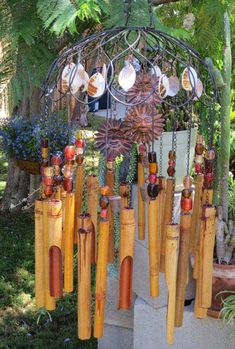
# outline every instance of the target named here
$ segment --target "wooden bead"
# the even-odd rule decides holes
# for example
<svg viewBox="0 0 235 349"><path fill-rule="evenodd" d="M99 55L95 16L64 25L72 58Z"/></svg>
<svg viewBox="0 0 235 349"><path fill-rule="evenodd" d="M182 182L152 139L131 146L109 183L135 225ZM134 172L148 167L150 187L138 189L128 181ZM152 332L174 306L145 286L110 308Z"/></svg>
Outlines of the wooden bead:
<svg viewBox="0 0 235 349"><path fill-rule="evenodd" d="M170 177L174 176L175 172L175 168L170 166L169 168L168 166L167 172Z"/></svg>
<svg viewBox="0 0 235 349"><path fill-rule="evenodd" d="M144 154L140 153L138 155L138 163L142 163L143 159L143 155Z"/></svg>
<svg viewBox="0 0 235 349"><path fill-rule="evenodd" d="M206 182L213 182L214 176L214 174L212 173L206 173L204 177Z"/></svg>
<svg viewBox="0 0 235 349"><path fill-rule="evenodd" d="M157 184L153 184L149 183L147 187L147 190L148 194L151 199L155 199L157 197L158 193L158 186Z"/></svg>
<svg viewBox="0 0 235 349"><path fill-rule="evenodd" d="M192 180L191 176L185 176L183 180L183 182L185 189L190 189L192 185Z"/></svg>
<svg viewBox="0 0 235 349"><path fill-rule="evenodd" d="M108 195L109 193L109 187L108 186L104 186L100 188L100 194L103 195Z"/></svg>
<svg viewBox="0 0 235 349"><path fill-rule="evenodd" d="M156 163L157 157L156 156L156 152L152 151L153 152L149 152L148 155L148 161L151 163Z"/></svg>
<svg viewBox="0 0 235 349"><path fill-rule="evenodd" d="M53 177L45 176L43 178L43 183L47 186L53 186L54 180L53 182Z"/></svg>
<svg viewBox="0 0 235 349"><path fill-rule="evenodd" d="M157 178L156 174L150 174L149 177L149 182L152 184L156 183L156 180Z"/></svg>
<svg viewBox="0 0 235 349"><path fill-rule="evenodd" d="M101 219L104 219L102 220L107 219L108 214L108 210L106 209L102 209L100 215Z"/></svg>
<svg viewBox="0 0 235 349"><path fill-rule="evenodd" d="M196 144L195 151L197 155L202 155L204 151L204 148L203 144Z"/></svg>
<svg viewBox="0 0 235 349"><path fill-rule="evenodd" d="M181 201L181 209L185 211L191 211L192 209L192 199L190 198L182 198Z"/></svg>
<svg viewBox="0 0 235 349"><path fill-rule="evenodd" d="M196 143L203 144L204 142L204 137L203 136L199 134L198 136L197 134L197 138Z"/></svg>
<svg viewBox="0 0 235 349"><path fill-rule="evenodd" d="M62 169L62 172L65 177L68 178L72 177L74 172L74 169L72 165L64 165Z"/></svg>
<svg viewBox="0 0 235 349"><path fill-rule="evenodd" d="M76 162L79 166L80 165L83 163L84 157L84 156L80 154L76 156Z"/></svg>
<svg viewBox="0 0 235 349"><path fill-rule="evenodd" d="M199 174L203 172L203 169L202 164L198 163L196 163L195 166L195 171L198 175Z"/></svg>
<svg viewBox="0 0 235 349"><path fill-rule="evenodd" d="M45 196L50 197L53 193L53 186L45 186L44 188L44 192Z"/></svg>
<svg viewBox="0 0 235 349"><path fill-rule="evenodd" d="M146 145L145 147L142 143L139 147L139 153L140 153L142 154L146 152Z"/></svg>
<svg viewBox="0 0 235 349"><path fill-rule="evenodd" d="M185 198L190 198L192 194L192 191L189 189L184 189L182 192L182 196Z"/></svg>
<svg viewBox="0 0 235 349"><path fill-rule="evenodd" d="M56 165L52 166L54 167L54 175L56 176L60 175L60 166Z"/></svg>
<svg viewBox="0 0 235 349"><path fill-rule="evenodd" d="M74 158L75 154L75 149L73 145L67 145L64 150L64 154L67 160L68 158L69 160Z"/></svg>
<svg viewBox="0 0 235 349"><path fill-rule="evenodd" d="M48 139L42 139L41 142L41 147L44 148L48 148Z"/></svg>
<svg viewBox="0 0 235 349"><path fill-rule="evenodd" d="M169 166L171 167L175 167L175 161L170 160L168 163Z"/></svg>
<svg viewBox="0 0 235 349"><path fill-rule="evenodd" d="M172 150L170 150L168 154L168 155L169 160L173 160L171 161L175 160L175 152Z"/></svg>
<svg viewBox="0 0 235 349"><path fill-rule="evenodd" d="M63 182L63 186L64 190L68 193L71 193L73 189L73 179L71 178L64 178Z"/></svg>
<svg viewBox="0 0 235 349"><path fill-rule="evenodd" d="M102 209L106 209L107 208L109 204L109 200L107 196L103 195L103 197L102 195L99 201L100 205L100 206Z"/></svg>
<svg viewBox="0 0 235 349"><path fill-rule="evenodd" d="M195 163L197 163L202 164L203 162L203 156L201 155L196 155L195 158Z"/></svg>
<svg viewBox="0 0 235 349"><path fill-rule="evenodd" d="M52 167L45 167L44 170L44 175L50 177L52 177L54 174L54 168Z"/></svg>
<svg viewBox="0 0 235 349"><path fill-rule="evenodd" d="M157 163L152 162L154 163L149 163L149 171L152 175L153 174L157 173L158 169Z"/></svg>
<svg viewBox="0 0 235 349"><path fill-rule="evenodd" d="M51 164L54 166L60 166L62 162L62 159L61 154L54 154L51 159Z"/></svg>
<svg viewBox="0 0 235 349"><path fill-rule="evenodd" d="M76 139L75 144L76 147L79 148L84 148L85 144L85 141L82 139Z"/></svg>
<svg viewBox="0 0 235 349"><path fill-rule="evenodd" d="M114 162L112 161L107 161L106 166L108 170L113 170L114 168Z"/></svg>
<svg viewBox="0 0 235 349"><path fill-rule="evenodd" d="M47 148L43 148L45 147L41 148L41 155L43 159L47 159L48 157L49 149Z"/></svg>
<svg viewBox="0 0 235 349"><path fill-rule="evenodd" d="M211 149L207 151L205 155L206 159L210 160L214 160L215 156L215 151L212 149Z"/></svg>

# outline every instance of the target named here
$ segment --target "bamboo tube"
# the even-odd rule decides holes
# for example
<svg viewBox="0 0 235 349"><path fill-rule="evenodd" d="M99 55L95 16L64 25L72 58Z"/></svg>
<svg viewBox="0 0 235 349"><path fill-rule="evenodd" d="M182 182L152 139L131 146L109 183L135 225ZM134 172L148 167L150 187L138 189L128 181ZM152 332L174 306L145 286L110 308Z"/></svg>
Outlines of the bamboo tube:
<svg viewBox="0 0 235 349"><path fill-rule="evenodd" d="M215 216L216 212L214 207L203 207L202 220L201 224L205 226L203 229L204 233L202 237L202 246L201 265L200 263L201 269L201 278L202 276L201 285L202 289L201 290L201 307L205 308L209 308L211 306L212 296L212 284L213 262L213 256L215 240Z"/></svg>
<svg viewBox="0 0 235 349"><path fill-rule="evenodd" d="M48 310L55 310L56 302L55 303L55 298L50 296L49 281L49 251L48 230L48 220L49 204L49 200L45 200L44 202L43 200L43 241L44 247L43 251L44 261L44 275L45 281L44 285L45 289L45 308Z"/></svg>
<svg viewBox="0 0 235 349"><path fill-rule="evenodd" d="M120 239L119 262L119 290L118 305L118 309L130 309L132 300L132 282L133 266L134 244L135 222L135 216L134 209L125 208L120 211Z"/></svg>
<svg viewBox="0 0 235 349"><path fill-rule="evenodd" d="M121 207L123 208L128 207L128 203L130 192L130 188L128 183L122 182L124 183L120 183L119 190L119 194L121 197Z"/></svg>
<svg viewBox="0 0 235 349"><path fill-rule="evenodd" d="M35 297L36 305L38 308L46 306L45 305L45 296L44 287L45 283L44 276L44 269L43 246L43 201L41 200L36 200L35 203Z"/></svg>
<svg viewBox="0 0 235 349"><path fill-rule="evenodd" d="M166 230L167 226L171 221L172 217L173 195L175 184L175 179L171 178L169 178L168 177L166 186L165 203L163 217L162 233L161 242L161 247L160 266L160 271L164 273L165 267L165 263L166 235Z"/></svg>
<svg viewBox="0 0 235 349"><path fill-rule="evenodd" d="M111 209L111 207L109 204L108 208L108 212L109 230L109 246L108 261L109 263L113 263L114 261L114 216ZM114 171L112 170L107 170L106 173L106 184L109 188L109 196L115 195L114 194Z"/></svg>
<svg viewBox="0 0 235 349"><path fill-rule="evenodd" d="M188 274L189 252L189 241L190 237L191 219L191 213L186 213L182 212L180 220L180 229L179 252L178 265L177 274L176 297L176 302L175 325L177 327L181 327L183 323L184 304L185 300L185 294L186 286L188 282Z"/></svg>
<svg viewBox="0 0 235 349"><path fill-rule="evenodd" d="M63 279L62 272L63 274L62 263L62 254L61 250L62 236L62 202L59 200L49 200L48 226L48 230L49 252L49 271L50 291L50 295L54 297L62 297L63 293Z"/></svg>
<svg viewBox="0 0 235 349"><path fill-rule="evenodd" d="M203 192L202 201L203 205L212 205L213 203L213 189L204 189Z"/></svg>
<svg viewBox="0 0 235 349"><path fill-rule="evenodd" d="M174 338L175 315L176 295L176 290L177 268L177 255L179 235L179 224L168 224L166 227L166 240L165 263L165 271L166 281L168 289L168 298L167 321L167 340L168 344L173 344Z"/></svg>
<svg viewBox="0 0 235 349"><path fill-rule="evenodd" d="M59 184L56 188L55 195L55 199L57 200L61 200L62 198L62 188Z"/></svg>
<svg viewBox="0 0 235 349"><path fill-rule="evenodd" d="M149 257L149 263L150 285L150 293L151 297L159 297L159 279L160 255L159 232L159 218L158 214L159 204L159 199L157 196L156 199L149 201L148 214L148 235Z"/></svg>
<svg viewBox="0 0 235 349"><path fill-rule="evenodd" d="M77 225L76 227L77 222L76 217L81 213L82 203L83 188L84 176L84 164L78 164L77 167L76 177L75 188L75 210L74 221L75 219L74 228L75 228L74 233L74 243L77 243Z"/></svg>
<svg viewBox="0 0 235 349"><path fill-rule="evenodd" d="M95 175L89 175L87 178L87 194L88 212L89 212L91 216L91 220L93 224L94 229L94 233L92 235L92 247L93 247L91 251L91 262L93 265L96 261L97 245L97 216L98 196L98 177Z"/></svg>
<svg viewBox="0 0 235 349"><path fill-rule="evenodd" d="M202 191L204 176L203 174L198 174L195 180L195 187L194 202L193 207L192 218L190 236L190 252L194 254L195 254L196 246L198 241L199 233L199 227L201 206L202 198Z"/></svg>
<svg viewBox="0 0 235 349"><path fill-rule="evenodd" d="M109 224L108 220L106 221L101 221L99 227L99 236L98 253L97 258L96 277L95 300L95 304L94 327L94 337L99 338L103 336L104 316L104 311L106 296L106 284L107 270L108 256L109 234Z"/></svg>
<svg viewBox="0 0 235 349"><path fill-rule="evenodd" d="M166 182L165 177L160 176L161 177L158 177L159 190L160 189L158 196L159 194L159 211L160 227L160 231L161 241L162 239L163 230L164 222L164 210L165 202L166 186Z"/></svg>
<svg viewBox="0 0 235 349"><path fill-rule="evenodd" d="M72 292L73 290L73 268L74 246L73 247L74 240L74 223L75 194L73 193L67 193L66 195L65 210L65 214L64 237L64 291L67 292Z"/></svg>
<svg viewBox="0 0 235 349"><path fill-rule="evenodd" d="M140 188L145 182L144 171L144 167L141 161L138 161L138 239L140 240L144 240L145 238L145 203L142 199Z"/></svg>
<svg viewBox="0 0 235 349"><path fill-rule="evenodd" d="M92 229L91 215L80 214L77 220L78 232L78 337L83 340L91 338L91 309L90 311L91 301L91 251Z"/></svg>
<svg viewBox="0 0 235 349"><path fill-rule="evenodd" d="M62 190L64 189L62 188L61 196L62 206L62 255L64 258L64 246L65 240L64 236L65 234L64 235L65 228L64 230L65 226L65 212L66 196L66 191Z"/></svg>

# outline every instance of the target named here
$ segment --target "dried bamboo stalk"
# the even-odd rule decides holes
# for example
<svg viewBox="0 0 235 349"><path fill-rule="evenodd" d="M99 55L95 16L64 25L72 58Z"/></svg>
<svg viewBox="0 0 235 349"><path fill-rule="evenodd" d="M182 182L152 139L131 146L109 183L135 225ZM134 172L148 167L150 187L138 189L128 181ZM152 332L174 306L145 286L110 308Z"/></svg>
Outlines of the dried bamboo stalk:
<svg viewBox="0 0 235 349"><path fill-rule="evenodd" d="M190 237L191 219L191 213L182 212L180 220L180 231L179 250L178 265L177 274L176 297L176 303L175 326L177 327L181 327L183 323L184 306L185 298L185 293L186 287L188 280L188 274L189 252L189 241Z"/></svg>
<svg viewBox="0 0 235 349"><path fill-rule="evenodd" d="M91 215L79 215L77 224L78 228L78 337L83 340L89 339L91 336L91 308L90 310L91 302L91 251L92 229Z"/></svg>
<svg viewBox="0 0 235 349"><path fill-rule="evenodd" d="M132 282L133 266L134 244L135 222L135 214L134 209L130 208L123 208L120 212L120 238L119 261L119 290L118 305L118 309L130 309L132 300Z"/></svg>
<svg viewBox="0 0 235 349"><path fill-rule="evenodd" d="M59 200L50 200L49 203L48 226L49 255L49 269L50 291L50 295L57 298L62 297L63 293L63 282L62 253L61 249L62 237L62 202Z"/></svg>
<svg viewBox="0 0 235 349"><path fill-rule="evenodd" d="M176 297L176 291L177 269L177 255L179 236L179 224L168 224L166 227L166 240L165 263L165 274L168 291L168 298L167 321L167 340L168 344L173 344L174 340L175 315Z"/></svg>
<svg viewBox="0 0 235 349"><path fill-rule="evenodd" d="M175 186L175 179L171 178L168 178L167 181L166 188L165 201L163 217L162 235L161 238L161 246L160 267L160 271L163 272L165 271L165 264L166 234L167 224L169 224L170 223L172 218L173 194Z"/></svg>
<svg viewBox="0 0 235 349"><path fill-rule="evenodd" d="M90 213L92 222L94 227L94 232L92 235L92 240L91 242L93 247L91 251L91 262L92 264L96 263L97 243L97 216L98 196L98 177L95 175L89 175L87 178L87 194L88 212Z"/></svg>
<svg viewBox="0 0 235 349"><path fill-rule="evenodd" d="M157 199L149 201L148 214L148 235L149 257L149 262L150 284L150 293L151 297L159 297L159 275L160 259L160 255L159 232L159 217L158 213L159 205L159 197L155 197Z"/></svg>
<svg viewBox="0 0 235 349"><path fill-rule="evenodd" d="M165 177L159 176L161 177L158 177L159 190L160 189L158 196L159 196L159 213L160 231L160 240L162 240L163 229L164 223L164 212L165 202L166 186L166 182ZM161 250L160 252L160 258L161 256ZM161 247L161 244L160 245Z"/></svg>
<svg viewBox="0 0 235 349"><path fill-rule="evenodd" d="M99 338L103 336L104 318L104 310L106 298L107 269L108 257L109 235L109 220L105 221L101 221L99 227L99 239L97 260L96 275L95 301L94 329L94 337Z"/></svg>
<svg viewBox="0 0 235 349"><path fill-rule="evenodd" d="M73 291L73 268L74 246L74 226L75 204L75 194L73 193L67 193L66 195L65 210L65 214L64 237L64 244L65 248L64 255L64 291L69 293Z"/></svg>
<svg viewBox="0 0 235 349"><path fill-rule="evenodd" d="M109 231L109 248L108 261L109 263L113 263L114 261L114 216L111 207L111 205L109 205L108 207L108 211ZM106 184L109 188L109 196L115 195L114 194L114 171L112 170L107 170L106 173Z"/></svg>
<svg viewBox="0 0 235 349"><path fill-rule="evenodd" d="M62 204L62 255L64 258L64 250L65 240L64 236L65 236L64 232L65 222L65 212L66 196L66 191L62 190L64 189L62 188L61 198Z"/></svg>
<svg viewBox="0 0 235 349"><path fill-rule="evenodd" d="M212 205L213 203L213 189L204 189L203 192L202 201L203 205Z"/></svg>
<svg viewBox="0 0 235 349"><path fill-rule="evenodd" d="M41 200L36 200L35 203L35 299L36 305L38 308L46 306L45 305L45 292L44 287L45 283L44 276L44 266L43 243L43 201Z"/></svg>
<svg viewBox="0 0 235 349"><path fill-rule="evenodd" d="M76 177L75 188L75 205L74 224L74 243L77 243L77 218L80 213L81 213L82 203L83 188L84 178L84 164L78 164L77 167Z"/></svg>
<svg viewBox="0 0 235 349"><path fill-rule="evenodd" d="M49 250L48 229L48 222L49 202L51 200L47 200L43 201L43 241L44 247L43 251L44 259L44 278L45 284L44 282L45 292L45 308L48 310L55 310L56 305L55 298L50 296L49 279Z"/></svg>
<svg viewBox="0 0 235 349"><path fill-rule="evenodd" d="M195 254L196 247L198 242L200 223L199 225L200 219L200 215L202 199L202 190L204 178L204 174L198 174L195 180L195 187L194 202L193 207L192 218L190 236L190 252L194 254Z"/></svg>
<svg viewBox="0 0 235 349"><path fill-rule="evenodd" d="M144 240L145 238L145 203L142 199L140 188L145 182L144 171L144 167L142 163L143 162L138 161L138 239L140 240Z"/></svg>

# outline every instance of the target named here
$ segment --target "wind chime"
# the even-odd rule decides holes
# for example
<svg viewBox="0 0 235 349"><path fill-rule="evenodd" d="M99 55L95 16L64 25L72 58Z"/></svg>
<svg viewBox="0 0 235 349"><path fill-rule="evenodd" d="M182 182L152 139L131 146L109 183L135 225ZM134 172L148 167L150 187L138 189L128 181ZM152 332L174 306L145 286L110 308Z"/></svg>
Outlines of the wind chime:
<svg viewBox="0 0 235 349"><path fill-rule="evenodd" d="M194 277L197 283L195 306L195 317L204 318L211 301L212 269L215 231L214 227L215 211L213 204L213 164L215 153L212 146L213 132L207 148L202 136L198 134L195 152L195 181L190 175L190 160L191 130L193 123L193 114L200 102L212 109L209 127L213 122L213 107L216 97L215 81L210 71L198 54L182 42L153 28L151 22L149 27L124 27L105 31L85 38L62 53L51 66L43 86L43 96L46 101L51 100L55 103L66 96L86 105L94 103L106 94L107 100L106 117L96 133L96 147L105 158L106 165L103 185L99 187L98 176L93 172L86 177L85 138L81 128L76 134L76 141L65 147L63 157L61 153L49 154L49 140L42 140L42 164L41 168L42 196L35 204L36 305L53 311L56 306L56 299L74 290L74 243L77 247L78 277L78 338L89 339L92 334L99 339L103 334L107 271L108 264L114 262L116 258L114 223L116 218L120 222L118 258L119 286L117 300L117 309L130 309L132 301L132 283L135 229L139 240L144 240L148 230L150 297L158 297L161 291L159 287L159 273L164 272L168 291L167 330L167 342L172 345L174 338L174 328L182 326L190 254L194 259ZM177 158L177 129L180 110L187 116L188 134L185 150L188 159L182 165L186 169L181 196L181 208L180 221L176 223L174 210L176 162L182 160ZM137 174L138 178L137 207L136 217L132 204L131 183L121 182L117 191L115 187L115 166L117 157L129 157L133 144L137 144L138 152ZM167 109L173 111L174 117L172 124L172 146L168 154L167 179L163 175L163 133ZM93 327L91 321L91 264L96 264L95 307ZM124 118L118 118L117 107L120 103L126 107ZM127 18L130 13L131 1L126 3ZM207 76L207 85L201 83L200 76ZM156 142L160 140L159 159ZM151 2L149 2L150 18L152 18ZM208 93L214 92L212 100Z"/></svg>

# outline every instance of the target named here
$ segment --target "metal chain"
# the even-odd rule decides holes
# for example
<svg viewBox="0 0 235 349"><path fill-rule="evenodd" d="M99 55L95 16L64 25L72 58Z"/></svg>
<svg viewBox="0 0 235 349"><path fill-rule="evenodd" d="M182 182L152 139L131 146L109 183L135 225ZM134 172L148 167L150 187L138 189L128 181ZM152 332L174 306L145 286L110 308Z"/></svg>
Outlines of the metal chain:
<svg viewBox="0 0 235 349"><path fill-rule="evenodd" d="M159 175L162 176L162 169L163 153L163 137L161 133L160 140L160 151L159 166Z"/></svg>
<svg viewBox="0 0 235 349"><path fill-rule="evenodd" d="M154 151L154 131L155 123L154 120L155 122L154 117L154 104L152 104L152 151Z"/></svg>
<svg viewBox="0 0 235 349"><path fill-rule="evenodd" d="M174 160L176 165L176 160L177 160L176 156L177 146L177 134L176 130L177 122L177 117L175 117L173 125L172 145L172 149L174 153L175 158ZM175 203L175 173L172 177L172 178L174 181L174 186L172 192L172 212L171 216L172 220L172 224L174 224L175 220L175 209L174 211ZM175 108L174 114L177 114L177 112ZM176 166L175 167L176 169Z"/></svg>
<svg viewBox="0 0 235 349"><path fill-rule="evenodd" d="M190 154L191 138L192 121L193 107L192 102L190 105L189 116L189 118L187 134L187 157L186 172L187 176L189 176L190 168Z"/></svg>

